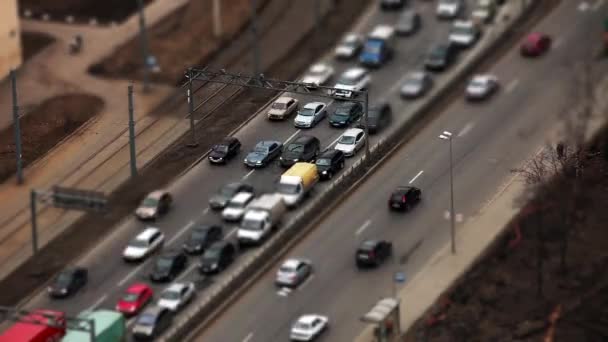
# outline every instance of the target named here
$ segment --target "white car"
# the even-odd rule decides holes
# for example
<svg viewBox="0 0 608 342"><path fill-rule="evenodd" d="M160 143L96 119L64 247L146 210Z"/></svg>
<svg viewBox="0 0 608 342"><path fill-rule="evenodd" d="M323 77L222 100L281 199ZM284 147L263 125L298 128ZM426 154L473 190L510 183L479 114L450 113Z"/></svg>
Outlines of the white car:
<svg viewBox="0 0 608 342"><path fill-rule="evenodd" d="M132 240L129 243L123 252L123 258L127 261L138 261L144 259L155 251L161 248L163 245L165 237L163 233L157 228L151 227L147 227Z"/></svg>
<svg viewBox="0 0 608 342"><path fill-rule="evenodd" d="M310 102L305 105L298 111L297 115L294 120L294 126L298 128L311 128L313 127L324 118L327 116L326 104L322 102Z"/></svg>
<svg viewBox="0 0 608 342"><path fill-rule="evenodd" d="M245 211L246 207L251 201L254 197L253 193L247 192L240 192L235 195L228 203L226 207L223 209L222 214L223 219L227 221L239 221L242 217Z"/></svg>
<svg viewBox="0 0 608 342"><path fill-rule="evenodd" d="M350 59L357 55L361 50L363 46L363 40L361 36L353 33L346 34L334 51L335 57L339 59Z"/></svg>
<svg viewBox="0 0 608 342"><path fill-rule="evenodd" d="M304 282L312 273L312 264L310 261L296 258L291 258L284 261L277 271L275 283L280 286L296 287Z"/></svg>
<svg viewBox="0 0 608 342"><path fill-rule="evenodd" d="M471 101L476 100L482 100L490 96L498 90L499 86L498 78L494 75L486 74L480 74L474 76L469 83L466 88L466 98Z"/></svg>
<svg viewBox="0 0 608 342"><path fill-rule="evenodd" d="M172 198L168 191L162 190L156 190L147 195L137 208L135 214L139 219L144 220L154 220L167 213L172 203Z"/></svg>
<svg viewBox="0 0 608 342"><path fill-rule="evenodd" d="M366 138L364 130L359 128L350 128L345 131L339 139L336 144L334 148L336 150L342 151L347 157L354 156L356 152L364 146Z"/></svg>
<svg viewBox="0 0 608 342"><path fill-rule="evenodd" d="M371 77L366 69L358 67L354 67L344 71L337 82L333 87L338 89L334 91L334 97L347 98L353 98L356 94L353 93L353 91L362 91L368 88L371 81Z"/></svg>
<svg viewBox="0 0 608 342"><path fill-rule="evenodd" d="M193 282L186 282L184 283L174 283L172 284L161 292L160 297L158 301L158 306L167 308L172 311L178 311L188 303L194 297L195 293L195 286Z"/></svg>
<svg viewBox="0 0 608 342"><path fill-rule="evenodd" d="M322 85L326 84L329 79L334 75L334 68L327 64L322 63L318 63L311 66L306 74L303 78L301 82L306 84L308 88L315 88Z"/></svg>
<svg viewBox="0 0 608 342"><path fill-rule="evenodd" d="M452 19L458 17L462 11L464 6L463 0L439 0L436 10L436 14L439 18Z"/></svg>
<svg viewBox="0 0 608 342"><path fill-rule="evenodd" d="M469 21L455 21L449 34L449 41L457 46L466 47L471 47L480 39L481 31L477 25L472 21L468 20Z"/></svg>
<svg viewBox="0 0 608 342"><path fill-rule="evenodd" d="M313 340L329 327L329 321L328 317L320 315L315 314L301 315L296 322L292 325L290 335L290 339L294 341L311 341Z"/></svg>
<svg viewBox="0 0 608 342"><path fill-rule="evenodd" d="M271 120L280 120L284 119L289 116L295 111L297 110L298 104L298 100L294 98L286 96L282 96L275 100L274 103L270 107L267 113L268 118Z"/></svg>

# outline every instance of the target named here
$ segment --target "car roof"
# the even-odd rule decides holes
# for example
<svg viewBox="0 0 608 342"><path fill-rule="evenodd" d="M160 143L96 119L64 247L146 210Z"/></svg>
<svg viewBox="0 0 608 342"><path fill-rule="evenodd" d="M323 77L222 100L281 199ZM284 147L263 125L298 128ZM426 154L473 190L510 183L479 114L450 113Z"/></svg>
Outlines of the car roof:
<svg viewBox="0 0 608 342"><path fill-rule="evenodd" d="M220 144L229 144L235 141L237 139L234 137L226 136L228 137L224 137L220 142Z"/></svg>
<svg viewBox="0 0 608 342"><path fill-rule="evenodd" d="M320 317L317 315L303 315L299 317L298 320L299 323L310 324L316 319Z"/></svg>
<svg viewBox="0 0 608 342"><path fill-rule="evenodd" d="M423 71L412 71L407 74L407 78L410 79L415 79L419 80L424 78L424 77L428 75L429 74Z"/></svg>
<svg viewBox="0 0 608 342"><path fill-rule="evenodd" d="M163 190L156 190L149 193L147 197L150 198L156 199L160 199L162 195L163 195L167 192Z"/></svg>
<svg viewBox="0 0 608 342"><path fill-rule="evenodd" d="M348 128L343 134L343 136L355 136L360 133L365 131L361 130L363 129L357 128Z"/></svg>
<svg viewBox="0 0 608 342"><path fill-rule="evenodd" d="M150 306L149 306L144 309L143 313L147 314L151 314L155 316L159 316L157 315L161 313L160 312L168 310L168 309L154 304Z"/></svg>
<svg viewBox="0 0 608 342"><path fill-rule="evenodd" d="M235 194L233 198L230 200L233 202L243 202L247 201L253 197L253 194L249 192L240 192L236 194Z"/></svg>
<svg viewBox="0 0 608 342"><path fill-rule="evenodd" d="M309 141L316 139L316 137L309 135L302 135L300 136L299 136L295 139L289 144L297 143L299 144L308 142Z"/></svg>
<svg viewBox="0 0 608 342"><path fill-rule="evenodd" d="M273 144L274 143L280 144L281 143L277 141L267 140L263 140L265 141L260 141L256 146L262 147L267 147Z"/></svg>
<svg viewBox="0 0 608 342"><path fill-rule="evenodd" d="M294 99L293 97L285 96L281 96L275 100L275 103L286 103Z"/></svg>
<svg viewBox="0 0 608 342"><path fill-rule="evenodd" d="M230 244L228 241L220 240L215 242L207 249L218 249L223 248L227 245Z"/></svg>
<svg viewBox="0 0 608 342"><path fill-rule="evenodd" d="M159 257L166 258L175 258L181 254L182 254L182 252L178 250L173 250L169 249L171 250L166 250L162 252L163 253L159 255Z"/></svg>
<svg viewBox="0 0 608 342"><path fill-rule="evenodd" d="M354 67L346 70L342 75L344 77L353 79L358 78L362 75L367 73L367 70L363 68L359 67Z"/></svg>
<svg viewBox="0 0 608 342"><path fill-rule="evenodd" d="M350 108L355 106L359 103L350 101L347 101L339 103L337 107L344 108Z"/></svg>
<svg viewBox="0 0 608 342"><path fill-rule="evenodd" d="M298 259L292 258L284 261L282 265L283 267L296 268L302 261Z"/></svg>
<svg viewBox="0 0 608 342"><path fill-rule="evenodd" d="M394 192L405 192L409 191L413 189L413 187L409 186L398 186L395 190Z"/></svg>
<svg viewBox="0 0 608 342"><path fill-rule="evenodd" d="M187 286L186 283L174 283L163 290L165 291L173 291L178 292L180 291Z"/></svg>
<svg viewBox="0 0 608 342"><path fill-rule="evenodd" d="M473 76L472 81L481 82L486 82L490 81L493 77L492 75L486 74L478 74Z"/></svg>
<svg viewBox="0 0 608 342"><path fill-rule="evenodd" d="M318 72L322 72L327 70L329 69L329 65L322 63L316 63L318 64L313 64L309 69L309 71L314 73Z"/></svg>
<svg viewBox="0 0 608 342"><path fill-rule="evenodd" d="M147 284L139 283L135 283L128 287L126 291L130 293L139 293L144 290L147 289L152 289Z"/></svg>
<svg viewBox="0 0 608 342"><path fill-rule="evenodd" d="M310 102L305 104L304 108L307 108L314 109L319 105L326 105L325 103L316 101L318 102Z"/></svg>
<svg viewBox="0 0 608 342"><path fill-rule="evenodd" d="M360 249L365 249L363 250L371 249L375 247L379 244L380 241L378 240L366 240L362 242L360 246Z"/></svg>
<svg viewBox="0 0 608 342"><path fill-rule="evenodd" d="M323 158L332 158L335 154L342 153L344 152L338 150L332 149L330 149L323 152L319 155L318 159Z"/></svg>
<svg viewBox="0 0 608 342"><path fill-rule="evenodd" d="M470 20L458 20L453 23L453 27L473 28L476 25Z"/></svg>
<svg viewBox="0 0 608 342"><path fill-rule="evenodd" d="M200 224L192 228L193 231L207 231L213 228L213 227L217 227L221 228L222 227L216 224Z"/></svg>
<svg viewBox="0 0 608 342"><path fill-rule="evenodd" d="M160 232L160 229L153 227L147 227L137 235L137 238L142 239L147 239L158 232Z"/></svg>

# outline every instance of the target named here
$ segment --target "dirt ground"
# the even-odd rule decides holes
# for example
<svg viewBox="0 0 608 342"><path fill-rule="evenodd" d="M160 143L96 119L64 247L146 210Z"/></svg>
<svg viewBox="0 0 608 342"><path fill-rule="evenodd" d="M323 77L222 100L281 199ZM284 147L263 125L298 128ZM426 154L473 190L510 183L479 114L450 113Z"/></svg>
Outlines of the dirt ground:
<svg viewBox="0 0 608 342"><path fill-rule="evenodd" d="M183 78L184 70L193 65L204 65L220 47L224 46L247 27L250 11L250 0L230 0L230 6L222 7L223 36L220 40L212 35L212 1L193 2L180 9L149 31L149 52L156 58L160 71L151 74L151 81L156 82L176 84ZM116 53L108 57L99 63L91 66L90 72L103 77L138 80L143 80L141 44L138 36L116 50ZM268 0L258 0L257 5L259 10L263 9Z"/></svg>
<svg viewBox="0 0 608 342"><path fill-rule="evenodd" d="M49 14L52 21L65 21L66 16L73 16L75 22L89 22L90 18L95 18L99 23L120 22L126 19L133 13L137 11L137 1L133 0L50 0L19 0L18 4L21 14L28 9L32 14L32 18L39 19L45 14ZM144 0L144 6L154 0Z"/></svg>
<svg viewBox="0 0 608 342"><path fill-rule="evenodd" d="M62 140L76 130L90 119L100 112L103 107L103 101L95 96L84 94L68 94L51 98L38 105L34 110L22 118L20 122L20 127L22 134L22 156L23 168L45 154ZM0 132L0 181L4 181L16 172L14 129L13 125Z"/></svg>
<svg viewBox="0 0 608 342"><path fill-rule="evenodd" d="M24 61L26 61L35 55L41 50L45 47L53 42L54 38L48 35L36 32L21 32L22 49L22 53Z"/></svg>
<svg viewBox="0 0 608 342"><path fill-rule="evenodd" d="M185 147L190 138L187 134L143 170L137 178L128 182L112 194L109 200L113 210L104 215L91 213L85 216L39 252L39 257L30 260L0 282L0 302L4 305L14 305L30 293L39 287L54 274L97 242L92 236L102 237L108 234L120 220L131 213L145 194L169 182L204 153L217 141L236 128L262 105L272 98L274 93L262 91L246 91L234 100L226 103L218 108L213 114L197 123L201 127L206 127L205 131L197 128L199 146L195 148ZM353 19L359 15L372 0L350 0L340 2L334 10L342 15L331 15L322 23L326 29L325 33L317 42L320 49L326 50L331 48L352 23ZM312 57L310 48L314 37L310 34L300 41L297 48L270 68L269 73L288 79L293 78L307 68ZM171 104L166 108L159 108L163 112L170 112L174 110ZM231 115L221 115L229 111Z"/></svg>
<svg viewBox="0 0 608 342"><path fill-rule="evenodd" d="M565 201L544 201L528 202L520 214L509 226L505 237L496 245L495 249L466 275L460 284L438 301L434 308L409 333L403 341L556 341L593 342L608 341L608 231L607 226L608 214L606 210L608 182L608 130L606 128L590 149L596 155L584 161L582 181L577 196L570 184L557 181L545 186L547 193L557 194L559 198L576 198L579 207L570 225L564 215L569 209ZM561 248L564 235L568 237L565 269L561 267Z"/></svg>

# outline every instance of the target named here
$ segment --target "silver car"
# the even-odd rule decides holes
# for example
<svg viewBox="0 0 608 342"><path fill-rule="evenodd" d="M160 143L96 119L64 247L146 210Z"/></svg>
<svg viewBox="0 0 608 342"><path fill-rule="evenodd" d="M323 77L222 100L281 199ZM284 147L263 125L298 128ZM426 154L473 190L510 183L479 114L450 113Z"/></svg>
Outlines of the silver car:
<svg viewBox="0 0 608 342"><path fill-rule="evenodd" d="M294 126L298 128L311 128L313 127L324 118L327 116L326 104L321 102L310 102L305 105L298 113L294 120Z"/></svg>
<svg viewBox="0 0 608 342"><path fill-rule="evenodd" d="M482 74L480 75L475 75L468 84L466 88L466 96L467 100L471 101L478 100L482 100L487 98L497 91L499 86L498 79L496 76L488 74Z"/></svg>
<svg viewBox="0 0 608 342"><path fill-rule="evenodd" d="M358 128L350 128L344 132L333 149L342 151L347 157L354 156L356 152L364 146L366 138L365 133L362 129Z"/></svg>
<svg viewBox="0 0 608 342"><path fill-rule="evenodd" d="M191 301L195 294L195 286L193 282L187 282L183 283L174 283L162 291L158 302L158 306L167 308L172 311L175 312L184 307L187 303Z"/></svg>
<svg viewBox="0 0 608 342"><path fill-rule="evenodd" d="M432 87L433 83L432 78L429 73L422 71L417 71L415 72L411 72L406 75L403 83L400 90L400 94L402 98L411 99L420 97L426 94Z"/></svg>
<svg viewBox="0 0 608 342"><path fill-rule="evenodd" d="M277 271L275 283L280 286L296 287L303 283L312 273L312 264L310 261L301 259L292 258L283 262Z"/></svg>

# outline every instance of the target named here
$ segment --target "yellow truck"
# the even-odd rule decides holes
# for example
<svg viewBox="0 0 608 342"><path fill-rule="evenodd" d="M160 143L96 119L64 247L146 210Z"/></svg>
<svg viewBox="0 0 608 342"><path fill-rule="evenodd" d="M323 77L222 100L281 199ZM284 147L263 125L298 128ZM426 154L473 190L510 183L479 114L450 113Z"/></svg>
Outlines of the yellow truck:
<svg viewBox="0 0 608 342"><path fill-rule="evenodd" d="M285 203L288 207L295 207L302 201L305 196L314 186L318 182L319 178L316 164L310 163L298 162L288 169L280 178L277 188L277 192L282 196Z"/></svg>

